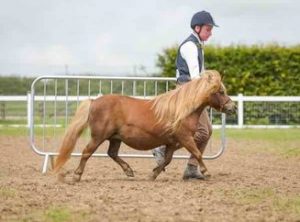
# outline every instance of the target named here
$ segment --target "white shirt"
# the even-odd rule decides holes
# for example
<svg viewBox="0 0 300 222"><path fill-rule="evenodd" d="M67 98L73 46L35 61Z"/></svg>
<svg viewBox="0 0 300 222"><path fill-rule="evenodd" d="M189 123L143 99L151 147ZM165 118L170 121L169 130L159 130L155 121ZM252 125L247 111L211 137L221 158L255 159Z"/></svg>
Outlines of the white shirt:
<svg viewBox="0 0 300 222"><path fill-rule="evenodd" d="M180 53L182 57L186 62L187 63L191 79L195 78L199 78L201 73L205 70L204 65L204 52L202 48L202 54L203 55L202 62L202 66L199 74L198 54L198 50L196 44L191 41L189 41L185 43L180 47ZM192 34L196 37L200 44L203 45L203 43L199 38L197 34L193 32ZM177 70L177 78L179 74L179 73Z"/></svg>

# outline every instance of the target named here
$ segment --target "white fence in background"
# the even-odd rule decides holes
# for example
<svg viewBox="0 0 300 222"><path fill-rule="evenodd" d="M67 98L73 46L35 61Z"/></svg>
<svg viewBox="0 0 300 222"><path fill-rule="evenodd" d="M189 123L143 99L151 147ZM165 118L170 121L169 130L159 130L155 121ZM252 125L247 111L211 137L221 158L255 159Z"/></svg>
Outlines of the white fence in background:
<svg viewBox="0 0 300 222"><path fill-rule="evenodd" d="M300 96L244 96L240 94L237 96L231 96L232 100L237 102L238 110L237 115L231 117L227 116L227 121L226 128L283 128L296 127L300 127ZM6 123L4 125L21 126L26 124L14 124L14 119L27 119L27 126L29 126L30 120L30 93L26 96L0 96L0 120L11 120L12 124ZM56 101L65 101L66 97L64 96L57 96ZM35 101L44 101L44 96L36 96ZM55 97L47 96L47 101L54 101ZM69 95L69 100L74 101L79 98L70 96ZM10 103L17 103L21 107L14 107L14 105L10 105ZM80 96L80 100L88 97Z"/></svg>

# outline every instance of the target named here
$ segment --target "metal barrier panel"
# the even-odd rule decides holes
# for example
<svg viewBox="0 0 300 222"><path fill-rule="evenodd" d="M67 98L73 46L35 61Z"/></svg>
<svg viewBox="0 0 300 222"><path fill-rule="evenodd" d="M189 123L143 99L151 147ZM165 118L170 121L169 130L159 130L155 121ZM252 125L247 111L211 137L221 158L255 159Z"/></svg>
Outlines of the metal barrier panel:
<svg viewBox="0 0 300 222"><path fill-rule="evenodd" d="M86 99L92 99L105 94L118 94L136 97L136 98L149 99L175 88L177 78L134 77L114 77L92 76L42 76L35 79L31 87L31 93L29 103L29 115L30 143L32 148L36 153L45 157L42 171L44 174L47 170L49 158L58 155L58 150L61 143L65 130L68 125L80 102ZM217 114L210 109L210 115L214 128L221 129L214 133L204 155L204 159L214 159L219 157L225 150L225 114ZM119 156L124 157L147 158L154 158L150 151L137 151L122 144ZM79 139L72 156L81 156L81 152L89 139L88 129ZM105 141L92 156L107 157L106 151L109 144ZM189 153L183 149L175 152L174 158L181 159L189 157Z"/></svg>

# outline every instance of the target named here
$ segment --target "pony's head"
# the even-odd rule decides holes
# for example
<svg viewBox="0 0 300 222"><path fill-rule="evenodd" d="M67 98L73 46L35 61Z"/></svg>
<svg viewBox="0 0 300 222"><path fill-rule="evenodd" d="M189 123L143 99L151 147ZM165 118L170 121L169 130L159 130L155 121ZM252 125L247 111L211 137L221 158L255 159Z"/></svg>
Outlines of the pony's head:
<svg viewBox="0 0 300 222"><path fill-rule="evenodd" d="M232 114L236 112L237 108L235 104L230 98L227 94L226 89L223 83L221 82L219 89L216 92L212 93L209 97L209 105L218 111L228 114Z"/></svg>

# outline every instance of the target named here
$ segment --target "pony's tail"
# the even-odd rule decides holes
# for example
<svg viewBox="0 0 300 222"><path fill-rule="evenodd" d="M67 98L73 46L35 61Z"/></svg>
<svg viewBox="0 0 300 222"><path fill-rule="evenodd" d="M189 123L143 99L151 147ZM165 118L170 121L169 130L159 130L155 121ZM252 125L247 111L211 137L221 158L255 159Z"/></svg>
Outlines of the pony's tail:
<svg viewBox="0 0 300 222"><path fill-rule="evenodd" d="M69 158L76 144L77 140L80 136L85 128L87 128L88 125L89 111L91 103L91 100L86 100L82 102L81 102L72 120L65 133L62 144L60 147L58 156L56 159L53 170L54 173L57 173L58 171L65 163Z"/></svg>

